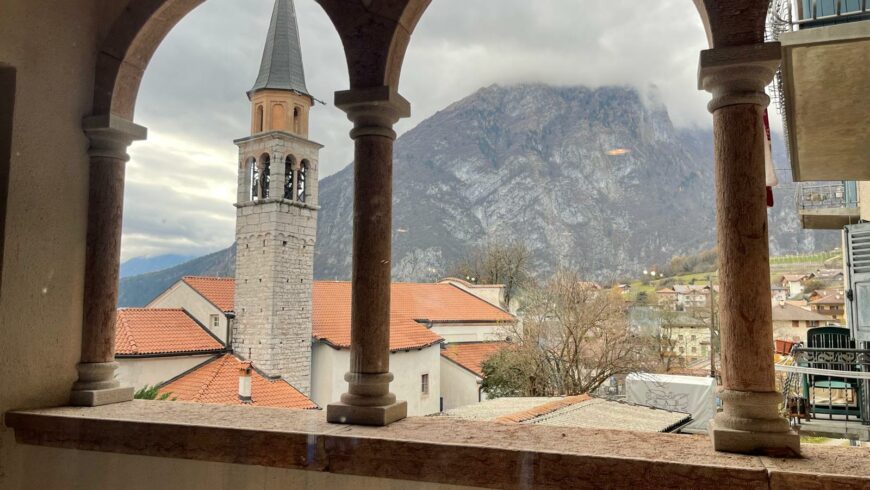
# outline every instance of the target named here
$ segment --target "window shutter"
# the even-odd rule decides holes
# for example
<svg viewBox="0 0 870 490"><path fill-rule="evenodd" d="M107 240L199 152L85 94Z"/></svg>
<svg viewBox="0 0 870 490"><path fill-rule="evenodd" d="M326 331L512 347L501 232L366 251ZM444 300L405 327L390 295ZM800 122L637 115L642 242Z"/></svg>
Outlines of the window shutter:
<svg viewBox="0 0 870 490"><path fill-rule="evenodd" d="M870 342L870 222L845 226L845 238L848 280L848 289L846 293L846 307L848 314L848 324L854 339L858 341Z"/></svg>

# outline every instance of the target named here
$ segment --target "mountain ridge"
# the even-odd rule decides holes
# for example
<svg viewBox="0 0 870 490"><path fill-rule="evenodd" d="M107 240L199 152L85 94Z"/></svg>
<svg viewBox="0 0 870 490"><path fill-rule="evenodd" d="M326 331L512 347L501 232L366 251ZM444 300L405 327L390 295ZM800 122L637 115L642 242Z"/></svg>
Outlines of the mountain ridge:
<svg viewBox="0 0 870 490"><path fill-rule="evenodd" d="M712 246L715 240L715 217L711 129L674 127L664 106L644 98L638 91L627 87L555 87L539 84L509 86L491 85L445 107L397 139L394 152L393 276L395 280L432 281L444 275L475 244L487 240L509 240L526 242L533 252L532 267L541 276L563 267L577 268L588 277L603 280L634 274L644 268ZM346 279L350 277L353 164L321 181L315 271L317 279ZM788 188L775 189L776 206L770 211L771 253L808 251L837 245L835 235L801 230L795 210L788 206ZM170 269L163 273L203 274L219 262L227 267L218 275L232 275L233 257L225 250L222 256ZM129 293L134 277L122 280L125 301L141 295ZM773 148L776 159L784 159L781 143Z"/></svg>

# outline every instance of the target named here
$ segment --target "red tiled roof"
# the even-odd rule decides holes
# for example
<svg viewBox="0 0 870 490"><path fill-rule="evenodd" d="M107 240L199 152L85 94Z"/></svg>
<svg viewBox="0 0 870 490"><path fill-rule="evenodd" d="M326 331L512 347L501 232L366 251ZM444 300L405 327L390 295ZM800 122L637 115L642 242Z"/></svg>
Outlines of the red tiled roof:
<svg viewBox="0 0 870 490"><path fill-rule="evenodd" d="M315 281L313 289L313 338L326 342L338 348L350 348L351 302L351 288L349 282L337 282ZM391 316L390 323L390 347L391 351L414 349L421 348L441 342L441 337L411 318L406 316L399 315L394 312Z"/></svg>
<svg viewBox="0 0 870 490"><path fill-rule="evenodd" d="M521 423L535 418L578 403L592 399L588 394L580 394L582 395L568 396L561 399L550 402L525 410L511 414L498 417L494 421L506 423Z"/></svg>
<svg viewBox="0 0 870 490"><path fill-rule="evenodd" d="M508 313L473 295L451 284L393 283L391 291L391 329L390 348L394 351L426 347L440 341L440 337L415 320L425 320L439 322L512 322L516 319ZM338 281L313 281L313 337L341 348L350 346L350 335L351 283ZM234 311L234 280L229 278L187 276L183 280L207 299L224 311Z"/></svg>
<svg viewBox="0 0 870 490"><path fill-rule="evenodd" d="M232 354L226 354L209 362L202 364L164 385L159 390L160 394L171 393L170 399L174 398L180 401L235 405L243 404L238 396L239 382L239 371L244 363ZM281 379L271 380L264 377L254 369L251 374L251 404L257 406L302 409L316 409L317 405L287 382Z"/></svg>
<svg viewBox="0 0 870 490"><path fill-rule="evenodd" d="M179 308L166 309L158 308L130 308L117 310L116 327L115 350L116 355L147 355L210 351L219 352L225 347L201 325L194 320L187 312Z"/></svg>
<svg viewBox="0 0 870 490"><path fill-rule="evenodd" d="M814 304L816 305L821 304L844 305L844 296L840 293L833 293L819 298L810 302L810 304Z"/></svg>
<svg viewBox="0 0 870 490"><path fill-rule="evenodd" d="M506 342L480 342L476 343L465 343L449 344L446 349L441 351L441 355L481 377L483 377L482 364L493 355L510 344Z"/></svg>
<svg viewBox="0 0 870 490"><path fill-rule="evenodd" d="M235 280L233 278L219 277L184 276L182 280L223 312L229 312L234 311Z"/></svg>

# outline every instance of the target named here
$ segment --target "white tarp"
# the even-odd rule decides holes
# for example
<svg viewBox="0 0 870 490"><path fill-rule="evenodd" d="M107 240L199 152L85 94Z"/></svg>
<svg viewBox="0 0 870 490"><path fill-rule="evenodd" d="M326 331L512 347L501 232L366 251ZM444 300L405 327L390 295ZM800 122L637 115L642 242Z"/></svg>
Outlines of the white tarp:
<svg viewBox="0 0 870 490"><path fill-rule="evenodd" d="M625 383L627 402L691 414L693 419L686 429L693 430L707 430L708 424L716 412L716 382L714 378L643 373L634 373L627 376Z"/></svg>

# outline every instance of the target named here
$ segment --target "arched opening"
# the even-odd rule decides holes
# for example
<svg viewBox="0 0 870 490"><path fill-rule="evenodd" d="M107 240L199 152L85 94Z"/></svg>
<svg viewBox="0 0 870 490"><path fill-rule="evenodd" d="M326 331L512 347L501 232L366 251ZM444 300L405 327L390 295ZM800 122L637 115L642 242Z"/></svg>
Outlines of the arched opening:
<svg viewBox="0 0 870 490"><path fill-rule="evenodd" d="M296 134L301 132L301 110L297 105L293 110L293 130Z"/></svg>
<svg viewBox="0 0 870 490"><path fill-rule="evenodd" d="M257 159L251 158L246 165L248 168L248 180L250 184L250 200L254 201L259 198L260 178L260 174L256 160Z"/></svg>
<svg viewBox="0 0 870 490"><path fill-rule="evenodd" d="M264 110L262 105L258 105L256 109L256 121L255 132L262 132L264 129Z"/></svg>
<svg viewBox="0 0 870 490"><path fill-rule="evenodd" d="M283 104L276 104L272 106L271 121L271 130L286 130L286 110Z"/></svg>
<svg viewBox="0 0 870 490"><path fill-rule="evenodd" d="M270 177L270 155L265 153L260 158L260 193L260 197L265 199L269 197Z"/></svg>
<svg viewBox="0 0 870 490"><path fill-rule="evenodd" d="M307 196L307 175L309 167L309 162L307 159L303 159L300 164L297 174L297 184L296 199L298 202L305 203Z"/></svg>
<svg viewBox="0 0 870 490"><path fill-rule="evenodd" d="M285 176L284 193L283 197L286 199L293 200L295 178L294 176L296 160L293 155L288 155L285 160Z"/></svg>

